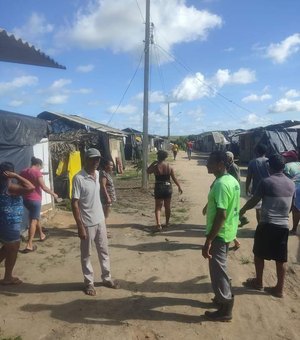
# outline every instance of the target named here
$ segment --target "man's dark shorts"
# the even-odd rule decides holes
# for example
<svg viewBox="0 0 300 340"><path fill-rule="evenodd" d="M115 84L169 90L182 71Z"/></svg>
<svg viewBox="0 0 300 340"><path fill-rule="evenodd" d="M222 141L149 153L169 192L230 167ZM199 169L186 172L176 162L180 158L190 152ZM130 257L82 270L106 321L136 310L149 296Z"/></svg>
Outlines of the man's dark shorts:
<svg viewBox="0 0 300 340"><path fill-rule="evenodd" d="M289 229L285 227L281 227L277 225L266 223L262 223L257 226L254 237L254 242L253 251L254 255L262 259L269 260L274 260L278 262L287 262L287 255L288 243Z"/></svg>

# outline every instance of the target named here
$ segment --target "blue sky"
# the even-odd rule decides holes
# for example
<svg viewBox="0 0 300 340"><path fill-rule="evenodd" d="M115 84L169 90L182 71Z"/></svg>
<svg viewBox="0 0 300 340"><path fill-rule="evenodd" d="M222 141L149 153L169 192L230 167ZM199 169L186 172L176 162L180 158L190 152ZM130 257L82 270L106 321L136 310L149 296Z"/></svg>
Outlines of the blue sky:
<svg viewBox="0 0 300 340"><path fill-rule="evenodd" d="M294 0L151 0L151 21L154 25L151 53L149 120L149 133L167 135L167 101L170 101L171 135L197 134L203 131L241 128L245 129L280 122L289 119L300 120L300 85L299 81L300 59L300 38L299 23L300 1ZM145 0L0 0L0 27L36 46L68 69L63 70L0 62L0 109L35 116L44 110L75 114L122 129L128 127L142 130L143 104L143 65Z"/></svg>

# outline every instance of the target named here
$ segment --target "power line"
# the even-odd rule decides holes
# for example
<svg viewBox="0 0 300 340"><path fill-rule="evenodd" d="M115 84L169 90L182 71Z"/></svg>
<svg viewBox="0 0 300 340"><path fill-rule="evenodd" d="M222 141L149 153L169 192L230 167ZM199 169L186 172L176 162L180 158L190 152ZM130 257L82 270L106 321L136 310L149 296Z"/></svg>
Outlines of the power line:
<svg viewBox="0 0 300 340"><path fill-rule="evenodd" d="M143 23L145 23L145 20L143 14L139 5L138 0L136 0L136 3L140 13Z"/></svg>
<svg viewBox="0 0 300 340"><path fill-rule="evenodd" d="M228 102L232 104L249 113L252 113L252 111L251 111L237 103L229 98L228 98L214 88L213 87L202 80L200 79L196 76L196 79L208 88L214 93L222 98ZM185 65L179 60L174 56L159 45L157 45L160 49L175 61L185 69L186 71L194 73L195 72Z"/></svg>
<svg viewBox="0 0 300 340"><path fill-rule="evenodd" d="M110 123L113 118L115 114L118 110L124 99L126 94L128 91L136 75L138 70L140 67L144 53L144 50L143 50L137 67L130 81L121 98L117 107L113 113L112 113L110 118L107 123L107 126Z"/></svg>

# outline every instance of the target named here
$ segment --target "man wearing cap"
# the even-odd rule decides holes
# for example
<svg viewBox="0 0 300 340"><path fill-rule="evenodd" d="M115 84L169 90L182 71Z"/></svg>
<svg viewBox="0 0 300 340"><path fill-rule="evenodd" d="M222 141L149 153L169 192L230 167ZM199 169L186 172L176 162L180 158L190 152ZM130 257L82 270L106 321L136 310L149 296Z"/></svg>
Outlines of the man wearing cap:
<svg viewBox="0 0 300 340"><path fill-rule="evenodd" d="M261 180L257 187L253 197L244 205L239 214L243 215L247 210L253 208L262 199L261 217L260 221L255 232L253 249L256 274L256 278L250 278L243 284L250 289L263 290L263 280L264 260L276 260L277 284L273 287L265 287L265 291L276 297L283 297L283 292L284 278L286 273L287 251L287 246L289 231L289 214L291 207L295 190L295 186L293 182L283 174L285 164L283 156L277 154L270 156L269 160L270 176Z"/></svg>
<svg viewBox="0 0 300 340"><path fill-rule="evenodd" d="M99 165L101 154L96 148L89 148L85 154L85 164L83 169L75 175L73 179L72 196L72 210L78 229L78 235L81 240L80 248L81 252L81 263L84 279L84 291L87 295L96 296L96 291L94 287L94 278L91 260L92 241L94 241L98 255L102 274L103 285L110 288L117 288L116 284L112 281L110 271L110 263L108 251L108 246L105 219L100 199L100 192L99 173L97 169Z"/></svg>

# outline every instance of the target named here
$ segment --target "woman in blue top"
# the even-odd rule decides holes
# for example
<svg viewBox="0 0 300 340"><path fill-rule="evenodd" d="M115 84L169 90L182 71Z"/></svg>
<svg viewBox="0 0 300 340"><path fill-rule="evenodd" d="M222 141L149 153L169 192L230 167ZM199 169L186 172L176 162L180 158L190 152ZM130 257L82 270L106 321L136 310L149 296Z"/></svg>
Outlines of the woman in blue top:
<svg viewBox="0 0 300 340"><path fill-rule="evenodd" d="M20 229L23 213L23 206L22 195L33 191L35 187L27 180L14 172L14 167L12 163L8 162L0 163L0 241L3 245L0 251L0 263L5 260L5 271L4 278L0 280L0 284L5 285L13 285L23 283L18 277L13 277L12 273L16 260L20 244ZM13 178L16 182L11 182Z"/></svg>

